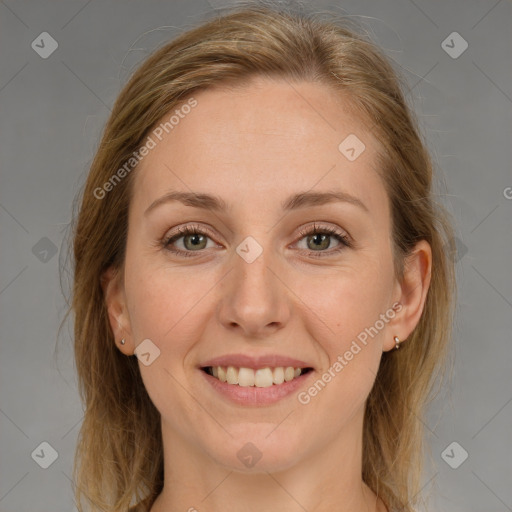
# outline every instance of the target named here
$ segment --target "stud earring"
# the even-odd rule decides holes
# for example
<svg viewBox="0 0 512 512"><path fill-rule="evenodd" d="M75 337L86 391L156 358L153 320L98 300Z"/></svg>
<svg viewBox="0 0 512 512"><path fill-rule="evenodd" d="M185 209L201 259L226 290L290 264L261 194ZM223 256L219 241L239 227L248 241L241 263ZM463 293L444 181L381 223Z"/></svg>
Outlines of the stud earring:
<svg viewBox="0 0 512 512"><path fill-rule="evenodd" d="M400 346L400 339L396 336L394 337L395 345L395 349L398 350Z"/></svg>
<svg viewBox="0 0 512 512"><path fill-rule="evenodd" d="M121 345L124 345L125 343L125 339L123 339L120 341Z"/></svg>

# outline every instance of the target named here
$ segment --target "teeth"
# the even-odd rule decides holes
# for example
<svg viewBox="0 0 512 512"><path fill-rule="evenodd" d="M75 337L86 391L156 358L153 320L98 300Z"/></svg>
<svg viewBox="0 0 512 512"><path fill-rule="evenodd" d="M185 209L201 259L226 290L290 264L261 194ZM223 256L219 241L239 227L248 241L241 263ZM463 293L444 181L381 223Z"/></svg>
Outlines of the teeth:
<svg viewBox="0 0 512 512"><path fill-rule="evenodd" d="M228 383L231 384L238 384L238 371L235 367L231 366L228 366L226 373L226 378Z"/></svg>
<svg viewBox="0 0 512 512"><path fill-rule="evenodd" d="M238 382L239 386L247 387L252 386L254 386L255 382L255 373L252 369L244 368L240 368L238 372Z"/></svg>
<svg viewBox="0 0 512 512"><path fill-rule="evenodd" d="M286 367L281 367L271 368L267 367L255 370L250 368L241 367L239 368L232 366L224 367L218 366L211 368L211 373L222 382L226 382L233 385L238 385L242 387L269 387L273 385L278 385L284 382L288 382L300 376L302 372L302 368Z"/></svg>
<svg viewBox="0 0 512 512"><path fill-rule="evenodd" d="M255 373L252 369L255 376L254 382L256 387L269 387L273 385L273 376L271 368L264 368L262 369L257 369ZM240 371L244 370L241 367Z"/></svg>
<svg viewBox="0 0 512 512"><path fill-rule="evenodd" d="M273 380L274 384L282 384L284 381L284 371L283 367L278 367L274 369L273 374Z"/></svg>
<svg viewBox="0 0 512 512"><path fill-rule="evenodd" d="M291 381L294 377L294 368L292 367L287 367L284 372L284 377L286 382Z"/></svg>
<svg viewBox="0 0 512 512"><path fill-rule="evenodd" d="M217 378L222 382L226 382L226 372L224 368L222 367L216 367L217 373L218 373ZM213 372L214 374L215 377L215 372Z"/></svg>

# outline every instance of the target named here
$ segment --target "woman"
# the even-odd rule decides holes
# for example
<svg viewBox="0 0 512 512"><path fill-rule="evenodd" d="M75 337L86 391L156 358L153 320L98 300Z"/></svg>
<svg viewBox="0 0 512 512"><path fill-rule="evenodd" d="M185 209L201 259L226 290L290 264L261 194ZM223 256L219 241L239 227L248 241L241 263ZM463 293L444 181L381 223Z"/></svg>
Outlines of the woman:
<svg viewBox="0 0 512 512"><path fill-rule="evenodd" d="M262 6L244 6L187 32L154 53L136 72L117 99L84 188L74 239L74 297L76 362L85 413L75 459L76 498L78 510L187 511L412 511L420 491L423 410L449 343L454 285L452 253L445 250L453 235L443 209L432 200L432 165L391 66L371 42L339 23Z"/></svg>

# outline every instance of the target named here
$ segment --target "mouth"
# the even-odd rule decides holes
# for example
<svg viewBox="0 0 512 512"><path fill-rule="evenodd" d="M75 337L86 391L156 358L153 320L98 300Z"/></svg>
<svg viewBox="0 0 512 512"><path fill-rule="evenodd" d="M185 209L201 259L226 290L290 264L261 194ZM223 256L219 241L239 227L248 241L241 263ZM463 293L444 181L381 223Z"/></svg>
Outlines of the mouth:
<svg viewBox="0 0 512 512"><path fill-rule="evenodd" d="M223 383L234 386L264 388L283 385L313 371L312 367L301 367L285 366L253 368L230 366L205 366L200 369L212 377Z"/></svg>
<svg viewBox="0 0 512 512"><path fill-rule="evenodd" d="M214 393L211 397L217 397L230 403L245 407L259 407L270 406L285 399L290 398L311 381L316 373L315 368L308 362L285 355L273 354L262 354L232 353L210 359L202 362L198 367L199 374L203 376L204 382Z"/></svg>

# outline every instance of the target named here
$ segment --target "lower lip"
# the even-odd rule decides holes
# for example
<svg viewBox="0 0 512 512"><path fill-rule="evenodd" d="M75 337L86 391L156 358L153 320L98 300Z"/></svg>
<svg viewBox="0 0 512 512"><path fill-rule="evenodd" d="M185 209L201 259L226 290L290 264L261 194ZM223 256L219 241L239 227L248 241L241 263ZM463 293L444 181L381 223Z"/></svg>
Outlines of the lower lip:
<svg viewBox="0 0 512 512"><path fill-rule="evenodd" d="M286 381L281 384L267 387L245 387L237 385L228 384L227 382L223 382L201 370L199 370L206 380L212 387L216 391L223 396L235 403L240 405L253 406L263 406L273 404L297 392L300 388L304 386L306 380L309 379L314 372L311 370L307 373L287 382Z"/></svg>

